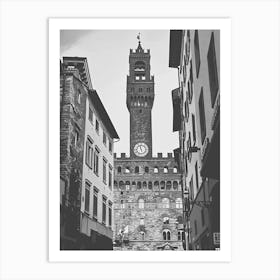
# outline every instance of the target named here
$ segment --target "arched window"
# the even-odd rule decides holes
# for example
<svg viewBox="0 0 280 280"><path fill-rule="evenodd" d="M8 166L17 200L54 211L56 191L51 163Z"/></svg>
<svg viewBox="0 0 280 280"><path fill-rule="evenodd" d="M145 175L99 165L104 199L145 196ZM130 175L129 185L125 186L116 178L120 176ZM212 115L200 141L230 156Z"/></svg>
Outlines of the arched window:
<svg viewBox="0 0 280 280"><path fill-rule="evenodd" d="M147 182L145 180L143 183L143 190L146 190L147 188Z"/></svg>
<svg viewBox="0 0 280 280"><path fill-rule="evenodd" d="M168 173L168 167L164 167L164 173Z"/></svg>
<svg viewBox="0 0 280 280"><path fill-rule="evenodd" d="M129 191L130 189L130 182L128 181L126 181L125 185L126 191Z"/></svg>
<svg viewBox="0 0 280 280"><path fill-rule="evenodd" d="M136 182L134 180L131 185L132 186L131 190L136 190Z"/></svg>
<svg viewBox="0 0 280 280"><path fill-rule="evenodd" d="M158 173L159 171L158 167L154 167L154 173Z"/></svg>
<svg viewBox="0 0 280 280"><path fill-rule="evenodd" d="M121 169L120 165L117 169L117 171L120 175L121 171Z"/></svg>
<svg viewBox="0 0 280 280"><path fill-rule="evenodd" d="M176 167L173 168L173 173L178 173L178 168Z"/></svg>
<svg viewBox="0 0 280 280"><path fill-rule="evenodd" d="M166 186L166 190L171 190L171 181L167 181Z"/></svg>
<svg viewBox="0 0 280 280"><path fill-rule="evenodd" d="M146 166L145 169L145 173L149 173L149 167Z"/></svg>
<svg viewBox="0 0 280 280"><path fill-rule="evenodd" d="M170 230L166 229L164 230L163 231L163 240L167 240L167 241L171 239L171 235Z"/></svg>
<svg viewBox="0 0 280 280"><path fill-rule="evenodd" d="M139 209L143 209L144 207L144 203L145 205L144 199L139 199L138 201L138 205Z"/></svg>
<svg viewBox="0 0 280 280"><path fill-rule="evenodd" d="M124 182L123 181L119 181L119 189L122 190L124 189Z"/></svg>
<svg viewBox="0 0 280 280"><path fill-rule="evenodd" d="M162 208L169 208L169 199L167 198L163 198L162 201Z"/></svg>
<svg viewBox="0 0 280 280"><path fill-rule="evenodd" d="M148 189L151 190L153 189L152 182L150 180L148 183Z"/></svg>
<svg viewBox="0 0 280 280"><path fill-rule="evenodd" d="M176 198L175 202L176 208L183 208L182 199L183 198Z"/></svg>
<svg viewBox="0 0 280 280"><path fill-rule="evenodd" d="M139 166L136 166L135 169L135 173L137 173L138 175L139 171Z"/></svg>
<svg viewBox="0 0 280 280"><path fill-rule="evenodd" d="M178 189L178 182L177 181L173 181L173 189L176 190Z"/></svg>
<svg viewBox="0 0 280 280"><path fill-rule="evenodd" d="M159 190L159 181L155 181L154 184L154 190L157 191Z"/></svg>
<svg viewBox="0 0 280 280"><path fill-rule="evenodd" d="M169 224L169 217L164 217L163 220L164 225L165 224Z"/></svg>
<svg viewBox="0 0 280 280"><path fill-rule="evenodd" d="M141 182L137 182L137 190L141 190L142 187Z"/></svg>
<svg viewBox="0 0 280 280"><path fill-rule="evenodd" d="M130 168L128 167L125 168L125 173L130 173Z"/></svg>
<svg viewBox="0 0 280 280"><path fill-rule="evenodd" d="M165 181L161 181L160 184L160 188L161 190L165 190Z"/></svg>

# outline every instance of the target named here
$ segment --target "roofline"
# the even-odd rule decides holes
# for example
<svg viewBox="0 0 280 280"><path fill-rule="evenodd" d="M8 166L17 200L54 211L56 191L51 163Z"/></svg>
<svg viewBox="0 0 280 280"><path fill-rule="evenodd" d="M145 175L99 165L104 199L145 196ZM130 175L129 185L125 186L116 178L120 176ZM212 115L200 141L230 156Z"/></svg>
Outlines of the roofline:
<svg viewBox="0 0 280 280"><path fill-rule="evenodd" d="M110 136L114 139L119 139L118 133L117 132L106 110L96 90L90 89L89 88L88 93L89 97L94 105L94 107L97 111L98 112L100 117L103 122L104 126L106 127L109 132Z"/></svg>

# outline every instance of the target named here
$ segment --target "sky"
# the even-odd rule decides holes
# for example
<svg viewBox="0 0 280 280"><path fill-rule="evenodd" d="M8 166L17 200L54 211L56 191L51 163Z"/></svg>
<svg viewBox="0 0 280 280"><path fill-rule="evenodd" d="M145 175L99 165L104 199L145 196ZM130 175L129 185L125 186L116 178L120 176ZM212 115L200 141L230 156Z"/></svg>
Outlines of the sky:
<svg viewBox="0 0 280 280"><path fill-rule="evenodd" d="M179 141L178 132L172 132L173 118L173 114L171 92L174 88L178 87L177 70L168 67L169 57L169 30L61 30L60 37L60 52L61 58L64 56L79 56L87 58L92 83L110 117L112 122L118 133L120 140L114 144L114 150L118 155L122 152L129 154L129 114L126 104L126 77L129 71L129 49L137 49L138 43L137 36L140 31L141 44L144 49L150 49L151 57L151 75L154 75L155 83L155 99L152 114L153 155L160 153L166 154L179 146Z"/></svg>

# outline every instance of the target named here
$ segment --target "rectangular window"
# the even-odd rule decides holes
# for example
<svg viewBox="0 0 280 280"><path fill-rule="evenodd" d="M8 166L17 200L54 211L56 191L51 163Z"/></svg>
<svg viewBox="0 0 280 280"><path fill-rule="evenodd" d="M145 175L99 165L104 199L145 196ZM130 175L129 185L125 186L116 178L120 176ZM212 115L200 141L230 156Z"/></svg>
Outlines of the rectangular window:
<svg viewBox="0 0 280 280"><path fill-rule="evenodd" d="M206 134L206 129L205 116L204 101L203 90L203 86L201 89L199 100L199 111L200 121L201 137L201 143L203 144Z"/></svg>
<svg viewBox="0 0 280 280"><path fill-rule="evenodd" d="M189 103L193 102L192 101L193 91L193 74L192 59L190 62L190 79L189 90L190 88L189 95Z"/></svg>
<svg viewBox="0 0 280 280"><path fill-rule="evenodd" d="M89 213L90 201L90 186L91 186L89 182L86 182L85 185L85 204L84 211L88 213Z"/></svg>
<svg viewBox="0 0 280 280"><path fill-rule="evenodd" d="M112 142L113 141L109 140L109 152L112 153Z"/></svg>
<svg viewBox="0 0 280 280"><path fill-rule="evenodd" d="M196 68L196 73L197 77L198 77L200 66L200 56L199 39L198 30L195 30L194 39L195 56Z"/></svg>
<svg viewBox="0 0 280 280"><path fill-rule="evenodd" d="M74 143L74 146L77 147L79 140L79 131L77 130L75 130L74 135L74 141L73 139Z"/></svg>
<svg viewBox="0 0 280 280"><path fill-rule="evenodd" d="M107 199L104 195L103 198L102 202L103 200L102 212L102 223L105 224L106 224L106 203Z"/></svg>
<svg viewBox="0 0 280 280"><path fill-rule="evenodd" d="M106 185L106 176L107 170L106 172L107 167L106 169L107 164L107 160L104 156L103 159L103 181Z"/></svg>
<svg viewBox="0 0 280 280"><path fill-rule="evenodd" d="M198 172L198 168L197 161L195 165L195 169L196 183L196 189L198 192L199 187L199 183Z"/></svg>
<svg viewBox="0 0 280 280"><path fill-rule="evenodd" d="M110 189L111 191L112 189L112 172L113 168L110 164L109 166L109 170L108 181L108 185Z"/></svg>
<svg viewBox="0 0 280 280"><path fill-rule="evenodd" d="M93 112L90 106L89 107L89 114L88 118L91 123L93 122Z"/></svg>
<svg viewBox="0 0 280 280"><path fill-rule="evenodd" d="M93 203L93 217L97 218L98 210L98 189L96 188L94 188Z"/></svg>
<svg viewBox="0 0 280 280"><path fill-rule="evenodd" d="M193 113L192 116L192 126L193 138L193 142L195 146L196 140L196 132L195 121L195 117Z"/></svg>
<svg viewBox="0 0 280 280"><path fill-rule="evenodd" d="M194 195L193 182L193 176L190 181L190 199L193 200L194 199Z"/></svg>
<svg viewBox="0 0 280 280"><path fill-rule="evenodd" d="M109 214L108 212L109 216L109 225L111 228L112 224L112 203L113 202L109 201Z"/></svg>
<svg viewBox="0 0 280 280"><path fill-rule="evenodd" d="M185 109L185 115L186 121L188 121L189 115L189 105L187 99L184 103Z"/></svg>
<svg viewBox="0 0 280 280"><path fill-rule="evenodd" d="M99 153L100 153L98 148L96 146L94 153L94 172L98 177L99 169Z"/></svg>
<svg viewBox="0 0 280 280"><path fill-rule="evenodd" d="M86 144L86 156L85 161L86 159L86 164L91 168L92 168L93 158L93 142L88 136Z"/></svg>
<svg viewBox="0 0 280 280"><path fill-rule="evenodd" d="M78 88L78 93L77 100L78 104L81 104L81 92Z"/></svg>
<svg viewBox="0 0 280 280"><path fill-rule="evenodd" d="M214 106L216 98L219 88L218 74L216 57L215 46L214 37L214 33L212 32L209 46L208 55L207 53L208 68L209 80L211 96L211 103L212 107Z"/></svg>
<svg viewBox="0 0 280 280"><path fill-rule="evenodd" d="M106 134L103 130L103 143L106 147L107 141L107 139Z"/></svg>
<svg viewBox="0 0 280 280"><path fill-rule="evenodd" d="M99 122L96 118L95 127L97 134L99 134Z"/></svg>

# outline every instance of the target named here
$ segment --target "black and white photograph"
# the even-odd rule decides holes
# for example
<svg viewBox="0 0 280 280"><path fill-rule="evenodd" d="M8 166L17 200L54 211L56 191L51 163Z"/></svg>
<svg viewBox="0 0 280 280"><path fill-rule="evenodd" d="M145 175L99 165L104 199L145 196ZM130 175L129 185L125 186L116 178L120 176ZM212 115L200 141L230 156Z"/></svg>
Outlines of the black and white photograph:
<svg viewBox="0 0 280 280"><path fill-rule="evenodd" d="M60 246L60 250L160 251L164 250L179 251L207 250L218 251L224 245L220 243L220 96L224 95L220 88L221 79L220 70L220 29L170 29L168 30L60 30Z"/></svg>

